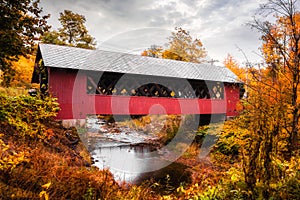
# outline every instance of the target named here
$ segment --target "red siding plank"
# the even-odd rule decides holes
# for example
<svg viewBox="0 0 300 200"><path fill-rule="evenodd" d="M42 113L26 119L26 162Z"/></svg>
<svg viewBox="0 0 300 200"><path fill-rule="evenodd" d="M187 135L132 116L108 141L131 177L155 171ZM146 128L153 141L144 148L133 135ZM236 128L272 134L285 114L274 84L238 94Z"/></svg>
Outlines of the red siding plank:
<svg viewBox="0 0 300 200"><path fill-rule="evenodd" d="M225 85L225 96L224 100L204 99L190 99L176 98L129 96L118 96L96 95L90 95L86 93L86 74L81 72L77 74L77 71L72 70L68 71L55 68L50 68L49 86L50 92L54 97L57 97L61 109L57 117L59 119L80 119L85 118L87 114L105 114L128 115L166 114L226 114L228 116L236 116L236 105L239 100L239 89L228 84Z"/></svg>

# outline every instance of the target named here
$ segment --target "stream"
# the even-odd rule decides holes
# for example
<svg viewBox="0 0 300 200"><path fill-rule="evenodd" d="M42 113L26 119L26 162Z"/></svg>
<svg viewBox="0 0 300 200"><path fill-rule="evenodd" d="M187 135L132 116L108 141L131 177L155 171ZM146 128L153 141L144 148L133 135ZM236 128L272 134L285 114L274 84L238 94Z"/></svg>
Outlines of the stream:
<svg viewBox="0 0 300 200"><path fill-rule="evenodd" d="M86 125L87 131L80 136L91 155L94 161L94 165L100 169L108 169L113 173L115 180L120 183L125 181L126 183L135 184L139 184L146 180L150 180L152 179L159 182L163 182L168 176L169 178L168 182L175 187L179 186L181 182L190 182L190 173L187 166L167 160L165 155L168 155L167 150L159 149L154 145L154 141L159 138L153 134L138 130L122 126L118 126L115 124L108 126L105 121L96 117L88 117Z"/></svg>

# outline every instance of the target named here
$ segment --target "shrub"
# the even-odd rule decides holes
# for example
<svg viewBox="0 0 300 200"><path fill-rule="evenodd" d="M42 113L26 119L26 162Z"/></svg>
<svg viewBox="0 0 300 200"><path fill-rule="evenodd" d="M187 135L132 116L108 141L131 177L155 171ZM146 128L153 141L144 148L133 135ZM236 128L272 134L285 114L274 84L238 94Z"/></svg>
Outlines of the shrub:
<svg viewBox="0 0 300 200"><path fill-rule="evenodd" d="M8 96L0 92L0 105L2 105L0 109L0 123L3 125L7 124L11 126L18 133L19 137L28 138L26 137L35 138L43 138L47 136L47 132L46 128L44 124L53 119L56 115L59 108L58 104L54 98L47 97L43 99L39 97L35 97L27 96L23 95L14 97Z"/></svg>

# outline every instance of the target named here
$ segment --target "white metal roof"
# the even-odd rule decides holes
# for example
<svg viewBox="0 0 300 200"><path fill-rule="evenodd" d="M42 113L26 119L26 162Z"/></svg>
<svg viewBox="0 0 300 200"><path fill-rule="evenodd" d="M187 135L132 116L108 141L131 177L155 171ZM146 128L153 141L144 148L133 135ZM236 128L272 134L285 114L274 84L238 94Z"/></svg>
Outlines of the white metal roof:
<svg viewBox="0 0 300 200"><path fill-rule="evenodd" d="M216 81L233 83L231 82L239 82L237 76L227 68L223 66L218 66L207 64L203 64L179 61L141 56L132 54L108 51L100 50L92 50L73 47L48 44L39 44L39 48L45 66L52 67L75 69L84 70L110 72L145 75L167 77L182 78L187 79Z"/></svg>

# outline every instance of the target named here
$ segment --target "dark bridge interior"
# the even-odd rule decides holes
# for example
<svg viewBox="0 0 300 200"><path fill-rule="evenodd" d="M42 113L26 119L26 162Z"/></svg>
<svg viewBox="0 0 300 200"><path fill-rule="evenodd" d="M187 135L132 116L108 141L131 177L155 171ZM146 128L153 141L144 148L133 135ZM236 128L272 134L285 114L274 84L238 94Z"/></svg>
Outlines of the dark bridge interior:
<svg viewBox="0 0 300 200"><path fill-rule="evenodd" d="M126 74L106 72L88 72L87 81L87 94L112 95L135 96L158 97L187 98L214 99L224 99L224 86L220 82L197 80L188 80L176 78L169 78L167 79L163 77L139 75L131 74Z"/></svg>

